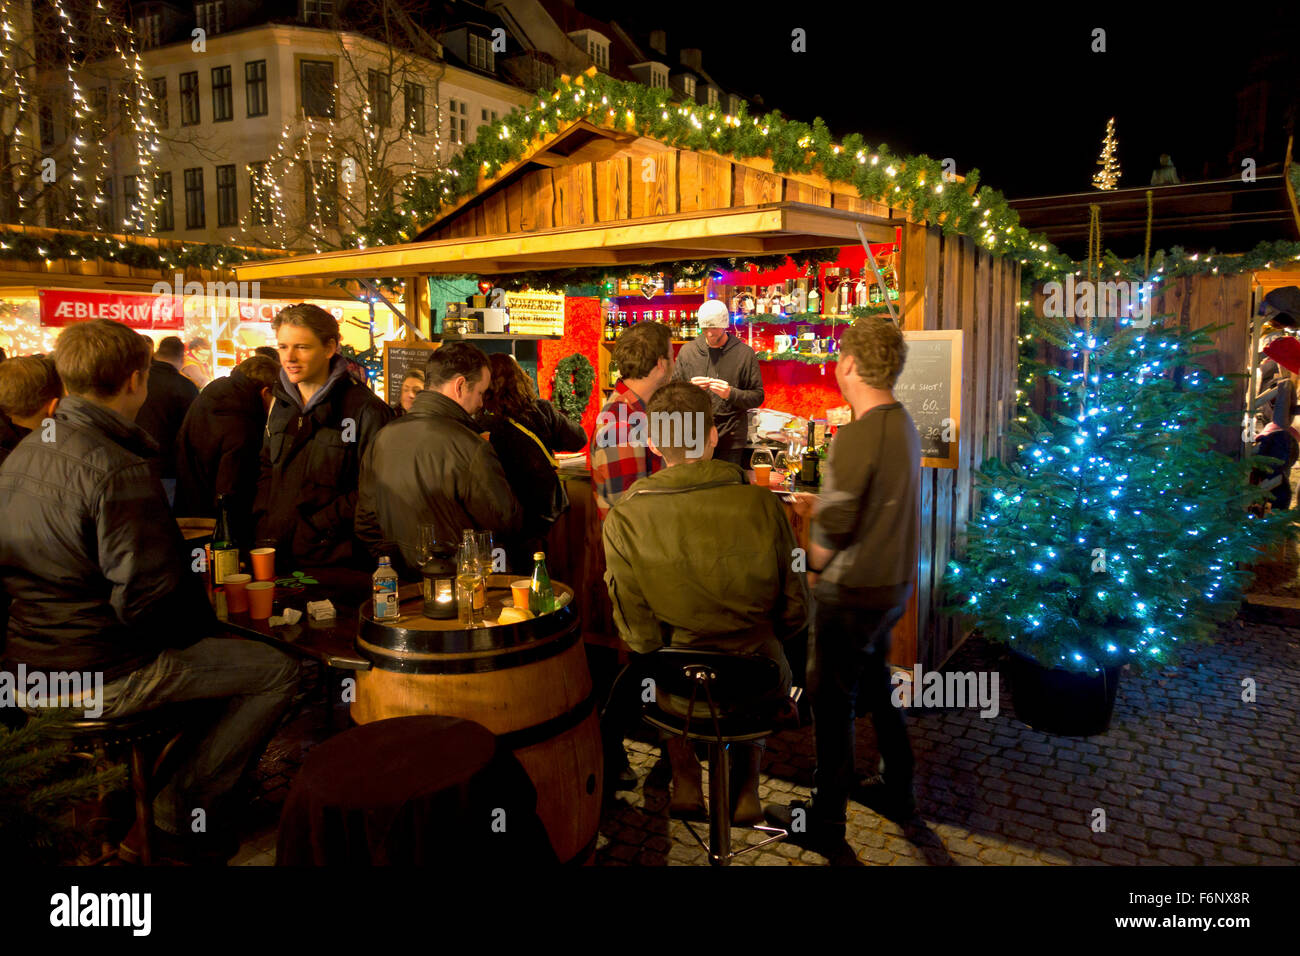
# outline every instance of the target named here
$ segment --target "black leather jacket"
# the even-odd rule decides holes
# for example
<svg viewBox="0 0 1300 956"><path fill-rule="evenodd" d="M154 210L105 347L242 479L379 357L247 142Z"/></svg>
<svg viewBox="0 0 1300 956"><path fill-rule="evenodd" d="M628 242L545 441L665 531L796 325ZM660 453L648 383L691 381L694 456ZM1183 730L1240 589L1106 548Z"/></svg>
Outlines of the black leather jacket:
<svg viewBox="0 0 1300 956"><path fill-rule="evenodd" d="M402 560L398 571L409 577L419 570L418 529L421 524L434 524L438 542L458 546L465 528L512 534L521 527L522 512L492 445L481 437L478 425L455 401L431 389L418 394L411 410L383 430L367 452L363 463L357 514L357 534L373 556L385 555Z"/></svg>
<svg viewBox="0 0 1300 956"><path fill-rule="evenodd" d="M298 567L355 563L353 527L361 457L380 429L394 417L391 409L365 386L353 381L341 356L334 357L328 382L304 411L296 388L282 371L266 425L254 515L256 542L272 542L277 551L277 571Z"/></svg>
<svg viewBox="0 0 1300 956"><path fill-rule="evenodd" d="M203 589L203 565L195 561L170 513L158 475L157 445L143 430L116 413L77 395L62 400L54 415L54 440L21 442L0 468L0 576L11 603L5 661L50 670L102 671L107 682L146 664L165 648L187 646L214 630L216 624Z"/></svg>

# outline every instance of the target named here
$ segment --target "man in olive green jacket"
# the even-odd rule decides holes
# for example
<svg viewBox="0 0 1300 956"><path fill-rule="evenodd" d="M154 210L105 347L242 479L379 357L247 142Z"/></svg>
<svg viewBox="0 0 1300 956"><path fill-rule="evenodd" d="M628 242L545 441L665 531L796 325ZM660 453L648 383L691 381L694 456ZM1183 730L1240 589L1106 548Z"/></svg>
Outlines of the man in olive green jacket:
<svg viewBox="0 0 1300 956"><path fill-rule="evenodd" d="M669 467L637 481L607 514L603 529L607 569L605 577L620 635L640 655L671 645L768 656L781 663L783 693L789 689L791 674L781 645L807 627L808 598L803 573L794 570L796 545L790 524L774 494L767 488L744 484L739 466L710 458L718 440L707 394L693 384L675 383L660 388L647 406L650 444ZM682 751L669 743L674 770L673 812L697 814L703 807L699 765L689 747ZM761 744L751 749L750 760L737 759L735 822L757 822L762 816L756 792Z"/></svg>

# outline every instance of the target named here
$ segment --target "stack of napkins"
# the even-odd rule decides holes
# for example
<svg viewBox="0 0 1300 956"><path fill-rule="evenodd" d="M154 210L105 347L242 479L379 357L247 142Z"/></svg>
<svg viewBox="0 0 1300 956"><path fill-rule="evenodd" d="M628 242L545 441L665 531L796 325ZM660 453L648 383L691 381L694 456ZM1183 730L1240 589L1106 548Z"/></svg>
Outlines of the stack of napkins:
<svg viewBox="0 0 1300 956"><path fill-rule="evenodd" d="M335 608L329 600L308 602L307 607L307 611L310 618L317 621L334 619L336 616Z"/></svg>

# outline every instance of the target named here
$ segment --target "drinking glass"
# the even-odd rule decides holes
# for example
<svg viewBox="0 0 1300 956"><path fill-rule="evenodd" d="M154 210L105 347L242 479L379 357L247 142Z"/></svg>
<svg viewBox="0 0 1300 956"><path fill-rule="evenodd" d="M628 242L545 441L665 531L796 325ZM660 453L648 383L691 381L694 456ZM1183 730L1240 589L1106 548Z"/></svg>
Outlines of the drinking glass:
<svg viewBox="0 0 1300 956"><path fill-rule="evenodd" d="M457 561L457 599L461 624L468 628L479 626L482 621L485 594L484 579L479 553L479 546L473 531L466 530L463 535Z"/></svg>
<svg viewBox="0 0 1300 956"><path fill-rule="evenodd" d="M427 563L434 557L436 541L436 527L432 524L419 524L417 531L417 545L416 550L420 568Z"/></svg>
<svg viewBox="0 0 1300 956"><path fill-rule="evenodd" d="M475 532L474 538L478 553L481 573L484 579L485 583L492 572L493 556L493 537L490 531Z"/></svg>

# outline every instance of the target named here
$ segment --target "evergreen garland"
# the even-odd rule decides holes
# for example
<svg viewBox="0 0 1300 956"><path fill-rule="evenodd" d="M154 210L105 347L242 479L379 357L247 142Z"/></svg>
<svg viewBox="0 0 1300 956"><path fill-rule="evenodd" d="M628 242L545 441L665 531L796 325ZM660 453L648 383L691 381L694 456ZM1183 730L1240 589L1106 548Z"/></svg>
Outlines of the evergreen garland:
<svg viewBox="0 0 1300 956"><path fill-rule="evenodd" d="M553 383L553 398L563 414L576 423L580 423L591 396L596 372L590 361L580 353L574 353L557 362Z"/></svg>
<svg viewBox="0 0 1300 956"><path fill-rule="evenodd" d="M127 771L122 765L96 770L83 760L70 755L67 742L51 733L63 718L59 711L53 710L28 719L20 729L10 730L0 724L0 859L11 865L53 865L70 861L89 838L66 824L64 817L74 804L96 797L102 788L106 792L124 785Z"/></svg>
<svg viewBox="0 0 1300 956"><path fill-rule="evenodd" d="M267 254L240 247L202 243L182 243L179 248L161 247L131 240L124 241L111 236L57 231L50 235L40 236L4 229L0 234L0 259L14 259L29 262L76 260L117 262L134 268L149 269L187 268L194 267L218 269L249 261L269 259Z"/></svg>

